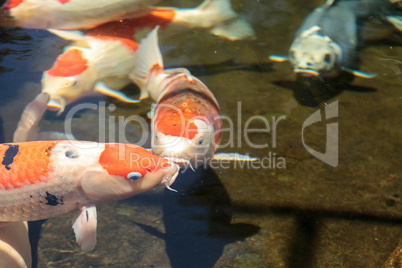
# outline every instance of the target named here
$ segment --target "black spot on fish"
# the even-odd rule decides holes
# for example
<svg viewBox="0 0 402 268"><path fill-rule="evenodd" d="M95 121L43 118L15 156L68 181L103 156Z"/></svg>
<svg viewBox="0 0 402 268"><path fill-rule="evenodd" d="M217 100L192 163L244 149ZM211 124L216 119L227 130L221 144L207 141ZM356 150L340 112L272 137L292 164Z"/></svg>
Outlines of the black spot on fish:
<svg viewBox="0 0 402 268"><path fill-rule="evenodd" d="M69 150L65 152L65 156L69 158L74 158L72 159L77 158L80 156L77 154L78 153L71 150Z"/></svg>
<svg viewBox="0 0 402 268"><path fill-rule="evenodd" d="M89 221L89 217L88 210L86 210L86 214L87 222Z"/></svg>
<svg viewBox="0 0 402 268"><path fill-rule="evenodd" d="M49 156L51 153L53 146L49 146L45 151L45 153Z"/></svg>
<svg viewBox="0 0 402 268"><path fill-rule="evenodd" d="M34 198L32 197L34 196L30 195L31 198Z"/></svg>
<svg viewBox="0 0 402 268"><path fill-rule="evenodd" d="M47 197L46 195L45 199L46 199L48 203L44 203L51 206L63 205L64 204L63 199L60 198L60 203L59 200L56 196L51 194L48 192L46 192Z"/></svg>
<svg viewBox="0 0 402 268"><path fill-rule="evenodd" d="M18 154L19 150L19 146L18 145L4 144L10 147L6 150L6 151L4 155L3 162L2 160L2 165L4 165L7 170L10 170L12 168L8 165L10 165L13 163L14 159L14 157Z"/></svg>

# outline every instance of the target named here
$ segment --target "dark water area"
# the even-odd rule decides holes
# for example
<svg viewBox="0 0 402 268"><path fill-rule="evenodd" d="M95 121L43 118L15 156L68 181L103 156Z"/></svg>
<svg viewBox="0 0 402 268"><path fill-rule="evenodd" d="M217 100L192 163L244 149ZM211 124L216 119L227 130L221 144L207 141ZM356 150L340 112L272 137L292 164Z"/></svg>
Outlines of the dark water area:
<svg viewBox="0 0 402 268"><path fill-rule="evenodd" d="M93 251L83 252L77 244L70 224L75 212L48 220L42 224L38 245L38 267L315 267L380 267L400 242L402 227L401 179L402 145L402 46L401 34L375 23L366 29L366 33L386 33L387 37L363 42L359 48L360 70L379 74L372 79L346 77L329 85L295 76L289 63L269 62L268 55L286 55L298 28L306 16L325 1L285 1L231 0L233 8L251 23L258 37L254 40L228 41L201 30L182 31L178 34L168 27L159 33L161 50L166 67L185 67L206 84L219 102L222 114L232 121L224 120L224 128L233 130L224 132L219 152L247 153L261 160L257 163L224 163L195 173L187 169L172 186L178 193L158 188L121 202L97 206L98 214L97 246ZM68 42L45 31L0 27L0 141L10 142L23 109L41 90L40 80L43 71L49 69ZM147 100L137 104L128 104L101 96L82 100L78 103L114 104L117 108L106 116L106 141L112 137L109 124L113 116L141 115L146 121L151 102ZM99 109L81 110L72 121L73 132L80 139L100 141ZM326 153L327 129L337 124L338 162L335 167L314 157L308 150ZM39 126L43 130L63 131L65 117L48 111ZM133 123L124 129L126 138L135 143L147 130ZM162 1L164 6L193 7L202 1ZM325 109L337 103L337 116L327 119ZM139 91L134 86L123 89L127 95L137 97ZM315 113L322 117L308 126L306 120ZM245 126L263 131L245 132Z"/></svg>

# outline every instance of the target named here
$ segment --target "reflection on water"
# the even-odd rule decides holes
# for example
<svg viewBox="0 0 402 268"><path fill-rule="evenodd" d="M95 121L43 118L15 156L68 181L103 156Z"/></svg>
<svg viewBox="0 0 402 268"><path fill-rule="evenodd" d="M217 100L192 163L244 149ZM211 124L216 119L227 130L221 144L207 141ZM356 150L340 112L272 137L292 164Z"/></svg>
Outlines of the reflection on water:
<svg viewBox="0 0 402 268"><path fill-rule="evenodd" d="M312 80L296 78L290 65L268 62L269 54L286 55L297 30L304 18L324 1L256 1L234 0L233 7L252 22L257 34L257 40L229 42L199 30L172 36L168 29L160 32L160 42L166 67L186 67L209 87L220 103L222 114L233 119L233 126L242 126L253 116L259 116L271 121L273 117L286 116L278 125L276 134L269 132L249 133L248 138L255 144L270 143L268 148L254 148L245 142L244 131L240 135L236 127L233 137L224 132L223 143L233 138L233 146L221 151L236 151L262 158L272 152L286 160L286 169L265 168L219 168L193 174L187 170L173 186L179 193L156 190L120 203L99 206L98 244L94 252L82 253L74 240L69 215L48 220L43 225L38 247L38 267L112 267L212 267L380 267L399 242L402 220L401 185L401 93L402 81L400 69L402 52L400 34L392 33L391 39L365 43L359 53L362 70L379 74L374 80L346 77L345 81L327 81L329 85ZM5 138L1 140L9 143L23 107L40 91L41 72L49 68L66 42L43 31L1 28L0 61L0 114ZM339 116L328 123L339 123L339 166L333 168L310 155L302 145L302 129L304 121L318 109L339 100ZM83 110L74 120L73 128L82 139L98 140L97 110ZM104 97L85 100L96 104L101 100L115 104L117 109L109 115L124 116L139 114L145 118L151 102L129 105ZM326 122L322 121L306 128L303 138L309 146L321 152L325 151ZM41 124L42 129L63 130L64 116L56 117L54 113L48 113ZM135 141L137 133L134 127L128 131L128 137ZM265 126L258 118L251 125L262 130ZM164 1L168 5L179 5L182 1ZM124 91L139 94L134 86ZM275 134L277 143L273 147L272 140ZM243 109L238 115L238 101Z"/></svg>

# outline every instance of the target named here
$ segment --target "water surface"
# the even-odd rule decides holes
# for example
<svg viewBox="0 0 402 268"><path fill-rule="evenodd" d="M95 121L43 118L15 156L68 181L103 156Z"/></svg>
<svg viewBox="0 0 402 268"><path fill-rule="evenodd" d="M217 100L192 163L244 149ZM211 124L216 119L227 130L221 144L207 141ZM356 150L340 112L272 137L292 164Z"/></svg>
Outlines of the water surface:
<svg viewBox="0 0 402 268"><path fill-rule="evenodd" d="M233 145L221 151L247 153L262 159L271 157L271 167L265 161L265 168L230 164L192 175L186 171L174 185L180 194L155 189L126 201L98 206L98 242L95 250L87 253L81 251L75 240L71 227L72 213L46 221L41 231L38 249L39 267L173 267L276 267L379 267L397 245L400 238L402 218L401 190L402 84L400 35L392 35L391 39L367 44L360 52L362 71L378 73L378 77L372 80L357 78L334 95L318 92L310 92L308 87L294 88L295 77L287 63L269 63L267 57L272 54L286 55L297 29L307 14L324 1L303 2L287 0L263 1L233 0L234 9L250 21L258 35L256 40L230 42L201 31L192 31L178 35L168 29L160 33L161 48L166 66L186 66L209 87L219 101L222 114L232 119L234 128L233 138L225 132L222 143L233 140ZM41 73L50 67L67 42L44 31L9 28L1 28L0 59L0 115L2 119L5 141L9 142L24 107L40 90ZM333 167L317 159L307 152L302 143L302 127L305 120L317 110L338 100L339 114L337 118L312 125L305 129L304 140L311 148L323 152L325 148L326 123L339 123L339 166ZM84 110L73 121L74 132L80 139L99 140L97 110ZM135 105L123 104L109 98L100 97L86 100L95 103L102 101L115 104L117 108L110 116L146 115L150 101ZM277 133L249 133L248 138L254 144L268 144L269 148L254 148L248 145L244 136L243 127L252 116L260 116L250 123L250 127L261 129L265 127L261 118L265 118L272 124L273 119L284 118L277 125ZM48 112L41 124L42 129L63 130L63 118ZM127 138L134 143L143 130L132 124L126 131ZM285 166L273 165L273 154L277 160L284 159ZM164 1L165 5L179 6L182 1ZM125 92L133 96L139 96L134 86ZM186 6L197 5L200 1L186 1Z"/></svg>

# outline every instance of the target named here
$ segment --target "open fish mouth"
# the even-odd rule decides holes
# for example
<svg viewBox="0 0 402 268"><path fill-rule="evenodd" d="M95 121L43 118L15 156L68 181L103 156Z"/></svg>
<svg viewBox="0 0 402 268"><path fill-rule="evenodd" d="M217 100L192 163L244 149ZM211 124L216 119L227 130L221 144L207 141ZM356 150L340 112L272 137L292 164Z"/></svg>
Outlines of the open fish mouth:
<svg viewBox="0 0 402 268"><path fill-rule="evenodd" d="M312 69L296 68L295 67L294 72L299 74L305 77L319 77L320 75L321 74L317 71Z"/></svg>

